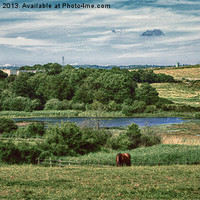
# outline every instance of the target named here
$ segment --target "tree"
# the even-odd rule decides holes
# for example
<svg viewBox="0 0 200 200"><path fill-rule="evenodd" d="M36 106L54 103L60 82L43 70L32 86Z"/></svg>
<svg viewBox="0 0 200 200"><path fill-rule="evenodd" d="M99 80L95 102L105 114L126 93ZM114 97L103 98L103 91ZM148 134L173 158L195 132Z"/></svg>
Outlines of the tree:
<svg viewBox="0 0 200 200"><path fill-rule="evenodd" d="M130 147L129 145L128 149L133 149L138 147L141 141L141 137L142 135L141 133L138 125L134 123L132 123L129 127L128 125L128 129L126 133L126 135L128 136L130 143Z"/></svg>
<svg viewBox="0 0 200 200"><path fill-rule="evenodd" d="M155 88L153 88L149 83L145 83L141 85L141 87L136 89L136 93L135 98L136 100L143 101L148 105L155 104L159 99L158 93Z"/></svg>
<svg viewBox="0 0 200 200"><path fill-rule="evenodd" d="M94 98L102 103L107 104L108 104L108 102L113 100L117 103L121 103L125 100L124 99L130 98L133 99L135 94L135 89L137 86L137 85L127 73L118 72L118 70L116 74L114 69L113 71L106 71L103 73L101 73L99 77L95 81L99 86L98 92L96 92Z"/></svg>
<svg viewBox="0 0 200 200"><path fill-rule="evenodd" d="M32 95L32 89L28 82L29 78L33 75L30 73L26 73L20 72L15 79L13 86L12 91L15 95L25 97L31 97Z"/></svg>
<svg viewBox="0 0 200 200"><path fill-rule="evenodd" d="M3 79L7 78L8 76L9 75L1 70L0 71L0 80Z"/></svg>
<svg viewBox="0 0 200 200"><path fill-rule="evenodd" d="M50 152L51 154L59 156L71 155L75 155L78 153L79 153L82 135L80 129L75 123L65 122L61 122L61 124L59 124L53 125L48 127L46 131L45 138L44 148Z"/></svg>
<svg viewBox="0 0 200 200"><path fill-rule="evenodd" d="M4 118L0 118L0 133L6 132L7 133L11 132L12 131L17 129L18 127L12 119L7 118L3 117Z"/></svg>

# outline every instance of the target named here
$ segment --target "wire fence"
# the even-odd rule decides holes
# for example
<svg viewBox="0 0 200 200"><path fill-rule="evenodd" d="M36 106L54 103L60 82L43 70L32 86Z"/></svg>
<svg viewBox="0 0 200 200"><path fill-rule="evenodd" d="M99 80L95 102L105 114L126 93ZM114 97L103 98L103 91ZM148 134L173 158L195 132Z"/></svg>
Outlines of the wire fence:
<svg viewBox="0 0 200 200"><path fill-rule="evenodd" d="M53 167L57 166L58 167L63 167L72 165L84 166L116 166L116 164L115 162L111 162L93 161L71 161L55 160L51 158L47 159L42 159L38 158L37 161L38 165L48 166ZM159 166L176 165L199 165L200 163L199 161L192 162L186 161L188 162L158 162L154 163L146 162L132 162L132 166Z"/></svg>

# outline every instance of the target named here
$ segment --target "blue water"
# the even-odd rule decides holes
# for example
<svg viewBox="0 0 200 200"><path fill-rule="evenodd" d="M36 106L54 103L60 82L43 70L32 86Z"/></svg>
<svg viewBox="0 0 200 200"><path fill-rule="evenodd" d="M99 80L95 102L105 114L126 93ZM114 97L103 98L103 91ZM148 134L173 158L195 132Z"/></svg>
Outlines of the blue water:
<svg viewBox="0 0 200 200"><path fill-rule="evenodd" d="M118 127L132 125L130 124L135 123L141 126L146 126L144 125L152 126L166 124L181 123L186 120L181 119L183 118L171 117L157 117L135 118L137 117L129 118L124 118L126 117L120 118L99 118L79 117L69 117L71 118L65 117L37 117L33 118L12 118L17 122L34 122L32 121L39 122L43 122L52 124L61 123L61 121L65 122L69 121L70 122L74 122L79 125L82 124L93 126L96 126L97 122L100 124L100 127Z"/></svg>

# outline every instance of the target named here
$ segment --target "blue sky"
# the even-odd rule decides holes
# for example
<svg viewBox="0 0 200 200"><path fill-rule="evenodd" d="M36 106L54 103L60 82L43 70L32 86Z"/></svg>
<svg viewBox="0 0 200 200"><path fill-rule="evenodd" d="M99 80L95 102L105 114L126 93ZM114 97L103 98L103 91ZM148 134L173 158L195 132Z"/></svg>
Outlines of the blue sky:
<svg viewBox="0 0 200 200"><path fill-rule="evenodd" d="M75 0L64 1L44 0L40 1L36 0L5 0L4 3L19 3L20 8L25 3L48 3L54 6L56 3L83 4L110 4L111 8L107 9L42 9L3 9L2 2L0 9L0 65L25 65L44 64L50 62L55 62L62 63L62 55L65 59L65 64L84 64L117 65L151 64L160 65L175 65L177 61L181 64L196 64L200 63L200 0L194 0L102 0L87 0L83 1ZM144 31L158 29L164 33L164 36L142 37L141 35Z"/></svg>

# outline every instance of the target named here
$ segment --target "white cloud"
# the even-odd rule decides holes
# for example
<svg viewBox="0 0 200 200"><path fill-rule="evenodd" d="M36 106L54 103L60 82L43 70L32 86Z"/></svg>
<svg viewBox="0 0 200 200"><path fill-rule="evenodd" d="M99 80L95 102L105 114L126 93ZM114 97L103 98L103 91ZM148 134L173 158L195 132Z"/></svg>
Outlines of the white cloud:
<svg viewBox="0 0 200 200"><path fill-rule="evenodd" d="M99 62L100 59L105 59L105 53L109 57L107 62L112 63L114 58L121 58L121 63L126 62L123 59L143 57L161 57L166 56L171 49L178 46L180 53L184 54L183 49L186 53L188 48L192 52L191 46L196 45L194 53L199 48L198 44L200 39L200 16L190 14L194 11L188 11L186 16L184 11L177 13L168 8L144 7L126 10L124 9L89 9L42 11L21 12L11 11L5 16L5 13L0 13L0 17L3 21L0 25L0 44L10 48L24 50L29 52L29 54L37 52L37 56L44 54L54 57L56 55L62 54L69 58L71 62L80 62L77 58L86 63L89 61L91 54ZM145 30L160 29L164 32L165 37L151 38L143 38L140 36ZM177 3L181 1L170 1L166 5ZM166 1L159 0L157 4L164 4ZM147 48L151 48L151 52L145 53ZM117 33L112 33L113 29ZM21 58L23 62L23 54ZM183 1L189 3L190 1ZM160 50L162 53L157 52ZM110 3L114 3L114 0Z"/></svg>
<svg viewBox="0 0 200 200"><path fill-rule="evenodd" d="M14 47L31 46L44 46L44 45L48 46L48 43L46 43L43 41L39 40L29 39L22 37L11 38L7 38L3 37L5 38L0 38L0 44L5 45L9 45Z"/></svg>
<svg viewBox="0 0 200 200"><path fill-rule="evenodd" d="M200 5L200 2L187 0L172 0L174 1L170 0L157 0L156 4L163 5L167 5L167 6L179 4L180 6L180 4L193 5Z"/></svg>

